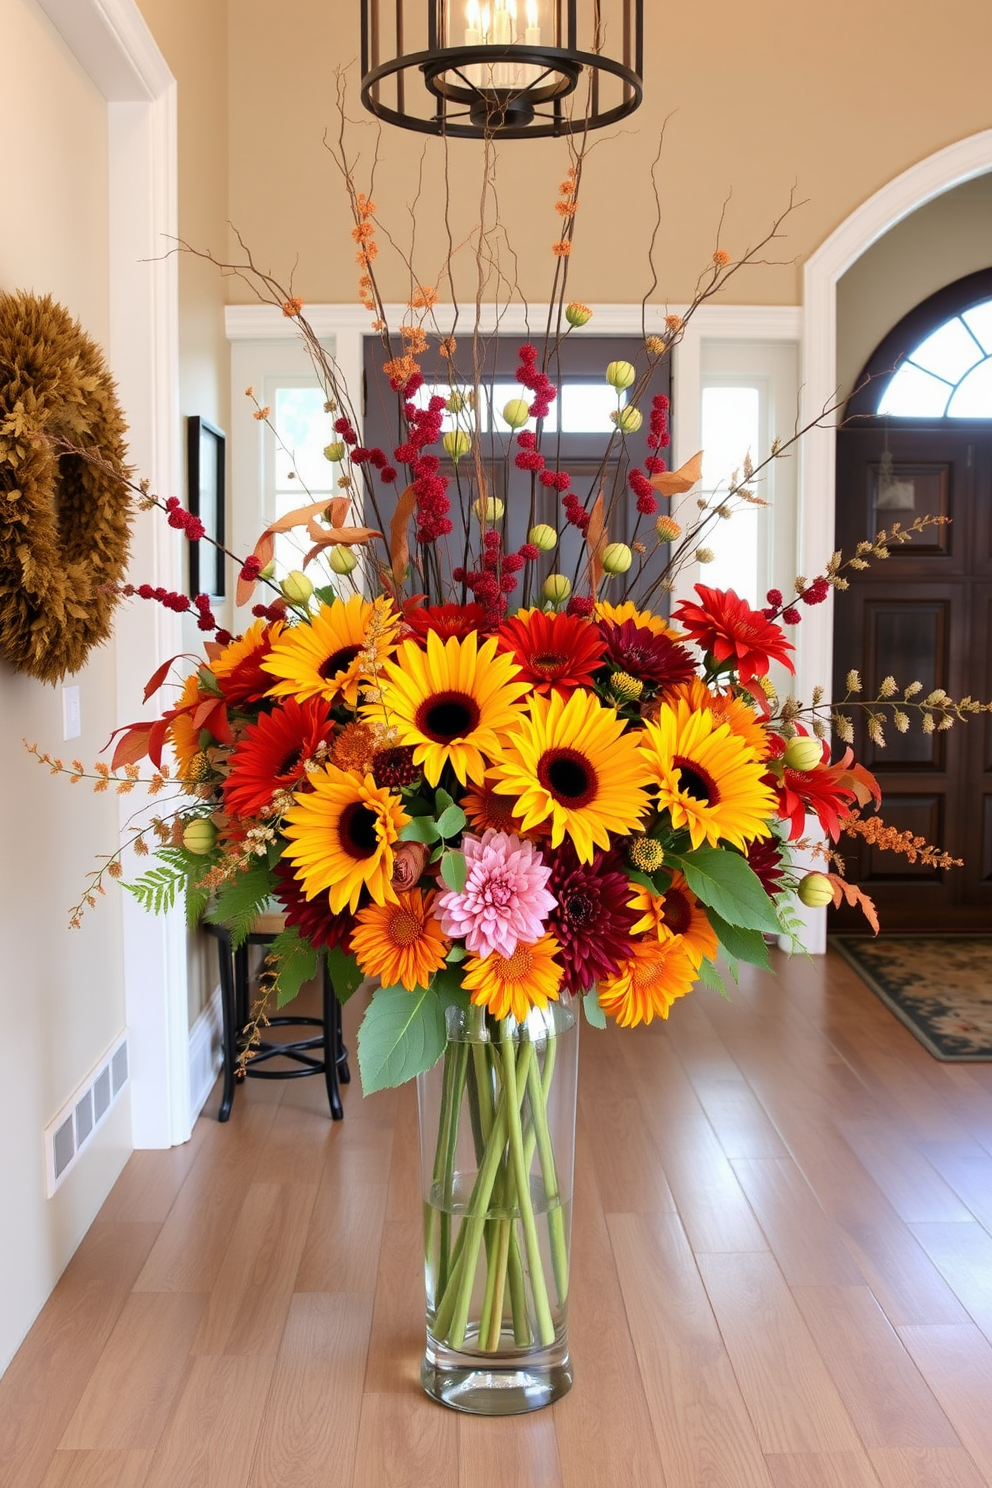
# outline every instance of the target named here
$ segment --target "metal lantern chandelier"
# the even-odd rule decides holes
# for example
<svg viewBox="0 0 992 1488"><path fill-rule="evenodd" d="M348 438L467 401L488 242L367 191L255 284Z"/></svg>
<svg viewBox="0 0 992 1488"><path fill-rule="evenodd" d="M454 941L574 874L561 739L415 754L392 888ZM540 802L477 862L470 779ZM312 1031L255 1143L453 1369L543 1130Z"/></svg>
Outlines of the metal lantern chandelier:
<svg viewBox="0 0 992 1488"><path fill-rule="evenodd" d="M469 138L528 138L569 134L611 125L636 110L642 98L643 0L361 0L361 102L375 115L399 126L422 132Z"/></svg>

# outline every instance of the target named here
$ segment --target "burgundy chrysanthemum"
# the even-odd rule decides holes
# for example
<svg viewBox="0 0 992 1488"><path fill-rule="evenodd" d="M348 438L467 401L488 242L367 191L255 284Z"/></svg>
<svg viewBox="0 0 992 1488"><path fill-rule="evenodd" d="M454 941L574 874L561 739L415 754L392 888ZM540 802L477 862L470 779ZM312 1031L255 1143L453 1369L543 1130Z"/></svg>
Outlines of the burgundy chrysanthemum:
<svg viewBox="0 0 992 1488"><path fill-rule="evenodd" d="M670 637L639 626L631 619L620 624L610 621L600 621L598 628L606 644L605 662L654 687L662 688L689 681L696 673L695 663L689 651Z"/></svg>
<svg viewBox="0 0 992 1488"><path fill-rule="evenodd" d="M301 882L296 878L292 864L281 860L275 867L277 882L275 896L285 912L287 927L295 926L316 950L338 946L347 954L350 949L350 937L355 918L347 910L337 914L331 913L326 892L309 900L305 898Z"/></svg>
<svg viewBox="0 0 992 1488"><path fill-rule="evenodd" d="M422 776L422 770L413 763L414 746L396 746L376 751L372 760L372 773L377 785L397 789L417 781Z"/></svg>
<svg viewBox="0 0 992 1488"><path fill-rule="evenodd" d="M555 851L548 888L557 900L557 907L549 914L548 927L559 941L564 972L563 986L574 995L583 994L602 978L617 973L620 963L630 955L630 930L639 915L629 907L630 883L616 851L597 852L590 864L580 863L573 847L567 843Z"/></svg>
<svg viewBox="0 0 992 1488"><path fill-rule="evenodd" d="M780 842L773 836L765 839L752 839L746 845L745 857L749 865L761 883L766 893L771 899L780 892L783 869Z"/></svg>

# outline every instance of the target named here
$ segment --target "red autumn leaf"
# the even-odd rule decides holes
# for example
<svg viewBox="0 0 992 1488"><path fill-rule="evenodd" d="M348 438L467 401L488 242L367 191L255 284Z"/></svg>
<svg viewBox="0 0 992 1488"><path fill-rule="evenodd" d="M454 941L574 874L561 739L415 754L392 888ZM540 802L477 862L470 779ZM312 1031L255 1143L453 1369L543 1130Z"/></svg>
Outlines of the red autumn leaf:
<svg viewBox="0 0 992 1488"><path fill-rule="evenodd" d="M701 450L676 470L662 472L650 478L650 485L662 494L668 497L685 494L701 479L702 471L703 452Z"/></svg>
<svg viewBox="0 0 992 1488"><path fill-rule="evenodd" d="M111 768L115 771L125 765L137 763L148 755L149 743L154 725L145 723L136 723L115 731L109 744L118 733L122 734L111 759Z"/></svg>
<svg viewBox="0 0 992 1488"><path fill-rule="evenodd" d="M153 674L145 686L143 697L143 701L147 702L161 686L175 661L186 658L195 661L199 659L187 653L179 653L162 664Z"/></svg>

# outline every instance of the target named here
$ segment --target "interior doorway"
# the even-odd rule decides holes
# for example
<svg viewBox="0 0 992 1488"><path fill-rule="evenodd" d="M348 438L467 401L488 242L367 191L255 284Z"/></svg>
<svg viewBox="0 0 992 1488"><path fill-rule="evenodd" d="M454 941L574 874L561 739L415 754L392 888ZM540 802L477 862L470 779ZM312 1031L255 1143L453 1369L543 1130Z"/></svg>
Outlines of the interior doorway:
<svg viewBox="0 0 992 1488"><path fill-rule="evenodd" d="M844 696L847 668L860 670L865 696L875 696L885 676L893 675L901 691L918 679L924 696L940 687L955 698L992 695L992 274L991 269L948 286L916 308L883 340L866 367L837 438L836 545L847 553L880 530L930 512L947 519L860 573L850 573L850 589L834 612L835 697ZM964 859L964 866L943 872L863 845L849 856L849 875L874 899L887 930L982 931L992 930L992 720L987 716L925 734L916 718L906 734L887 726L884 748L870 740L862 718L855 717L855 753L880 779L886 823ZM846 908L833 915L835 928L860 928Z"/></svg>

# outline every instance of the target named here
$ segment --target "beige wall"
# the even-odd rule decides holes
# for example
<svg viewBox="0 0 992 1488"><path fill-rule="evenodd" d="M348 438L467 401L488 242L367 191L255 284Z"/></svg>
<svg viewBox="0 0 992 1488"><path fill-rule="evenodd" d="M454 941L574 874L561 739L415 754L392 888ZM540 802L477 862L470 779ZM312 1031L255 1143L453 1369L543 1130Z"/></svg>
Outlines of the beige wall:
<svg viewBox="0 0 992 1488"><path fill-rule="evenodd" d="M21 742L24 736L54 753L94 760L115 724L115 646L102 646L73 681L80 689L83 736L63 746L60 691L0 666L0 795L5 841L0 933L3 950L2 1009L5 1057L0 1092L0 1192L0 1371L5 1366L103 1201L130 1150L130 1114L126 1093L86 1148L53 1199L46 1198L43 1129L125 1027L120 921L116 893L86 916L82 930L68 931L67 920L98 854L112 852L117 842L117 802L51 776L28 756ZM107 130L105 105L32 0L0 0L0 52L4 60L4 107L7 120L31 121L17 132L17 148L5 151L4 208L0 215L0 288L52 293L96 340L106 343L108 328Z"/></svg>
<svg viewBox="0 0 992 1488"><path fill-rule="evenodd" d="M919 209L871 247L839 281L837 306L838 384L845 392L852 389L867 360L886 334L913 308L943 286L973 272L992 266L992 173L957 187Z"/></svg>
<svg viewBox="0 0 992 1488"><path fill-rule="evenodd" d="M938 14L922 0L837 0L828 7L778 0L743 7L735 0L677 6L647 2L646 102L622 127L601 134L591 157L572 264L571 287L577 299L613 302L640 298L653 210L647 178L661 128L668 119L661 169L665 221L657 253L661 295L674 302L687 299L715 244L720 213L727 202L722 244L735 254L762 236L795 185L804 205L787 224L787 235L767 256L780 262L735 279L726 299L746 303L799 303L802 262L851 211L893 177L937 149L991 125L987 63L992 51L992 8L982 0L947 0ZM229 0L230 82L230 215L262 265L287 278L298 256L296 292L313 301L353 300L356 273L339 180L322 142L325 129L335 130L334 68L359 56L358 5L352 0L296 0L277 22L264 0ZM509 142L500 150L501 215L520 256L522 285L531 299L544 296L551 266L548 246L557 234L553 205L566 154L562 142ZM445 252L439 221L440 142L385 126L374 193L382 216L405 245L410 241L406 213L424 150L426 181L417 256L427 276L435 274ZM479 149L469 141L450 144L451 175L463 225L475 219ZM406 299L406 276L382 254L386 298ZM361 124L354 132L368 163L374 148L375 126ZM364 117L357 96L357 68L351 66L351 114ZM233 301L249 300L243 284L231 279L227 291Z"/></svg>
<svg viewBox="0 0 992 1488"><path fill-rule="evenodd" d="M223 257L228 237L227 180L228 176L227 5L200 0L139 0L139 7L178 85L178 142L180 162L178 202L179 236L188 244ZM227 281L211 266L184 252L179 259L180 329L180 412L183 418L200 415L230 434L230 387L229 354L224 325ZM217 943L200 931L190 936L188 963L189 1017L191 1026L208 1001L217 982ZM203 637L193 621L184 622L183 649L198 652ZM228 605L224 618L233 622L233 606ZM231 521L229 488L228 532Z"/></svg>

